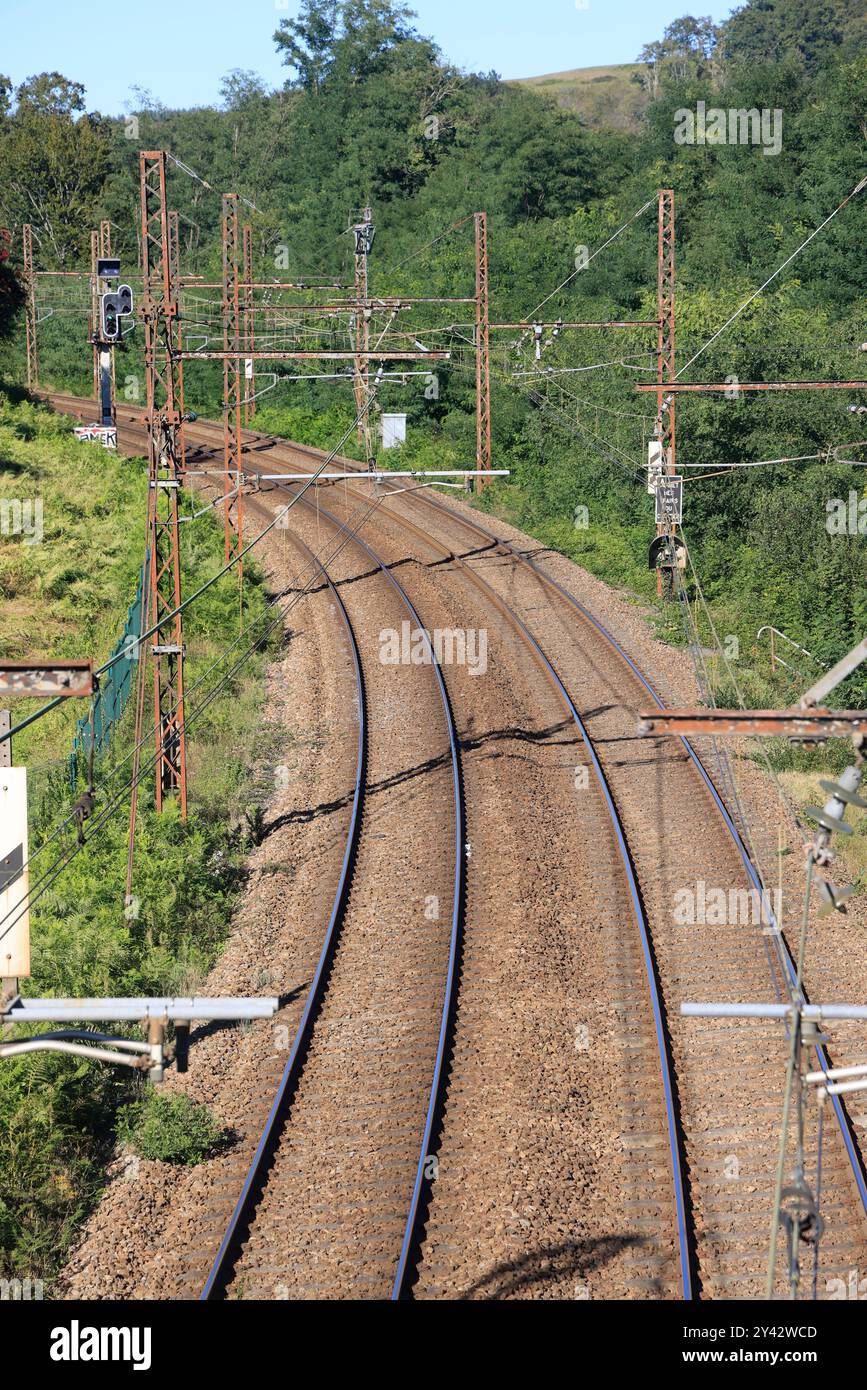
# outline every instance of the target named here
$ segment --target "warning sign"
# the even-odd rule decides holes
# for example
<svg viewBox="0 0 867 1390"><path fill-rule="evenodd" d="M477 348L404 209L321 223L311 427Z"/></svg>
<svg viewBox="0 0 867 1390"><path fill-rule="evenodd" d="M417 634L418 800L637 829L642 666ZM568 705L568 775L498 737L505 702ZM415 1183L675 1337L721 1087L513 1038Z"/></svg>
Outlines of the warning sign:
<svg viewBox="0 0 867 1390"><path fill-rule="evenodd" d="M671 476L667 475L658 479L656 487L656 523L661 526L678 526L682 524L683 516L683 478L679 476Z"/></svg>
<svg viewBox="0 0 867 1390"><path fill-rule="evenodd" d="M650 441L648 452L648 494L655 497L657 483L664 473L664 462L663 449L661 441Z"/></svg>
<svg viewBox="0 0 867 1390"><path fill-rule="evenodd" d="M27 828L27 797L26 768L0 768L0 977L26 977L30 975L29 912L28 906L29 880Z"/></svg>

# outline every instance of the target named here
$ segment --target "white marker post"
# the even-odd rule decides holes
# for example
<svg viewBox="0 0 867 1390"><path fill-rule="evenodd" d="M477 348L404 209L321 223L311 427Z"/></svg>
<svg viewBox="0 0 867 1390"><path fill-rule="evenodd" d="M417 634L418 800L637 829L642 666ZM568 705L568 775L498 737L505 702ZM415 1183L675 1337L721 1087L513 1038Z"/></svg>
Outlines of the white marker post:
<svg viewBox="0 0 867 1390"><path fill-rule="evenodd" d="M0 975L4 995L9 985L13 993L17 992L17 979L30 976L30 938L28 898L29 888L27 800L27 773L24 767L0 768Z"/></svg>

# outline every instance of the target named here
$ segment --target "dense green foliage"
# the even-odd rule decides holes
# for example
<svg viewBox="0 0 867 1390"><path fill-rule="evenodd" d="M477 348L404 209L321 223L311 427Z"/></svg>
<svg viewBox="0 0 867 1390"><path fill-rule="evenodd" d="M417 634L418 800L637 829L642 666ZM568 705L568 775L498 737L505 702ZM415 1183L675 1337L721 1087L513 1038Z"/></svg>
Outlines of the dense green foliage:
<svg viewBox="0 0 867 1390"><path fill-rule="evenodd" d="M118 1115L117 1132L119 1140L131 1147L140 1158L181 1165L195 1165L213 1153L221 1140L221 1132L206 1106L194 1102L186 1094L168 1095L149 1089L142 1100L122 1107Z"/></svg>
<svg viewBox="0 0 867 1390"><path fill-rule="evenodd" d="M641 135L590 130L575 116L528 88L503 85L495 75L461 75L392 0L305 0L297 19L283 19L274 38L285 56L290 80L269 93L254 73L230 72L223 84L223 109L164 110L143 94L125 121L81 116L81 88L53 73L20 88L0 121L0 211L17 236L30 148L44 196L115 224L115 245L127 265L136 260L137 153L140 147L168 147L216 188L233 188L253 201L255 272L351 276L351 239L344 233L360 206L374 206L379 235L371 264L372 286L388 293L462 295L472 292L472 227L441 235L481 206L490 214L492 311L497 320L529 316L554 286L573 278L546 306L550 317L653 317L656 285L655 189L674 187L678 212L678 362L685 363L828 216L864 174L867 44L856 0L750 0L724 26L685 16L641 56L652 97ZM758 698L775 698L756 632L769 621L827 662L864 632L866 515L859 507L864 473L827 453L860 462L864 431L846 393L684 397L678 408L679 457L693 474L716 473L723 464L820 455L821 457L692 481L687 487L685 538L720 636L738 638L742 678ZM494 425L497 462L514 474L487 502L605 576L653 599L654 578L645 567L654 519L642 479L656 398L635 395L634 384L652 378L654 333L642 330L561 336L547 345L535 378L531 343L496 336ZM866 303L862 248L867 227L867 195L857 196L710 348L687 374L695 379L855 378L863 375ZM379 394L383 409L407 409L410 429L403 461L461 465L474 455L472 359L458 351L434 392L386 383ZM352 420L351 391L321 383L280 384L263 402L261 424L323 446L336 444ZM676 144L678 113L706 106L782 112L782 146L778 154L754 144ZM219 276L219 200L200 182L172 169L171 198L182 219L183 258L188 273ZM89 369L68 313L40 324L43 375L62 384L88 389ZM54 217L30 212L42 266L64 265L88 219L66 218L60 243ZM220 380L216 368L188 371L188 398L197 408L219 410ZM118 358L119 381L131 400L141 397L141 343L131 334ZM865 529L832 536L827 527L829 505L850 505ZM576 275L576 253L601 247L640 206L648 211ZM675 641L682 631L676 614L662 615L660 628ZM6 368L20 370L20 350L4 348ZM576 507L590 511L586 529L575 529ZM700 612L701 637L712 646L711 630Z"/></svg>
<svg viewBox="0 0 867 1390"><path fill-rule="evenodd" d="M255 784L257 760L266 754L260 729L265 653L258 653L226 681L232 666L272 621L256 567L248 568L242 609L236 579L223 578L187 612L187 710L192 797L190 820L182 825L175 806L156 816L149 775L142 782L132 903L124 908L132 730L131 709L95 770L96 810L84 848L77 848L75 825L62 826L83 786L70 789L67 759L77 710L64 708L15 737L15 759L29 768L31 888L44 887L30 912L34 970L25 990L37 996L184 995L194 993L220 950L244 875L249 816L263 792ZM36 655L105 657L114 645L135 589L141 554L146 488L145 464L74 442L71 422L11 391L0 394L0 497L42 499L44 534L39 545L4 536L0 554L3 657ZM47 1054L7 1060L0 1071L0 1277L51 1278L102 1183L105 1163L113 1148L116 1107L136 1094L127 1076L83 1060ZM206 518L183 529L182 560L186 593L222 568L222 528ZM192 1161L207 1136L200 1118L173 1114L166 1139L180 1161ZM141 1151L152 1149L155 1112L147 1101ZM207 696L225 679L221 697L206 705ZM32 702L19 702L15 718L28 713ZM192 510L195 499L184 496L181 509Z"/></svg>
<svg viewBox="0 0 867 1390"><path fill-rule="evenodd" d="M473 294L472 212L488 209L494 319L562 318L653 318L656 312L656 189L674 188L678 215L678 360L692 380L856 379L865 377L867 191L856 196L705 352L707 341L841 203L866 172L867 42L862 0L750 0L724 25L685 15L640 56L649 105L640 134L589 128L537 90L455 70L392 0L304 0L297 19L281 21L276 37L290 73L284 89L270 93L253 72L228 73L222 109L167 110L141 92L126 119L86 112L83 88L57 73L37 75L15 90L0 77L0 219L19 246L22 222L31 221L39 268L88 267L90 227L107 217L126 268L138 263L138 149L168 148L211 185L171 167L170 202L179 210L185 273L220 277L219 189L251 198L256 276L352 276L352 243L345 230L359 208L371 203L379 230L370 272L379 293L463 296ZM741 692L756 704L780 699L848 649L867 630L867 497L864 470L863 393L744 395L684 398L678 406L678 454L688 476L684 530L694 568L686 578L702 643L725 645ZM201 977L221 943L239 878L259 694L255 669L203 713L192 747L197 797L189 827L143 806L135 917L118 910L125 857L123 817L116 818L47 891L34 915L34 991L70 994L183 991ZM603 576L655 602L646 553L656 529L643 475L657 402L632 388L654 378L655 333L637 329L550 336L537 368L528 335L495 336L494 461L513 472L483 503ZM5 545L0 561L1 652L110 650L139 566L143 470L72 443L67 425L12 397L0 400L0 468L7 497L45 492L47 546ZM98 1186L125 1087L112 1073L54 1057L5 1064L0 1085L0 1274L50 1274ZM457 347L473 325L459 322L449 340L457 352L435 383L385 384L379 404L409 413L409 441L393 458L418 466L463 467L475 456L473 359ZM49 281L39 285L42 380L89 392L91 363L84 348L85 282ZM331 448L353 425L352 387L279 381L257 415L261 428ZM681 113L706 106L782 113L782 146L675 142ZM46 809L35 818L34 850L53 832L70 730L61 717L20 740ZM144 1153L176 1159L206 1151L215 1135L151 1100L123 1122ZM190 616L191 682L236 635L237 592L218 587ZM23 379L18 283L0 265L0 372ZM793 680L771 671L758 630L771 622L813 654ZM188 585L219 566L219 537L197 526L183 554ZM140 328L117 351L118 388L131 401L143 395ZM188 369L187 404L218 412L222 385L217 368ZM679 609L658 609L659 630L672 641L684 641ZM837 698L864 704L867 680L862 672ZM835 500L856 526L828 529ZM257 583L247 590L248 621L264 603ZM721 475L725 464L793 460ZM722 694L733 696L720 665L713 670ZM413 320L432 334L449 319Z"/></svg>

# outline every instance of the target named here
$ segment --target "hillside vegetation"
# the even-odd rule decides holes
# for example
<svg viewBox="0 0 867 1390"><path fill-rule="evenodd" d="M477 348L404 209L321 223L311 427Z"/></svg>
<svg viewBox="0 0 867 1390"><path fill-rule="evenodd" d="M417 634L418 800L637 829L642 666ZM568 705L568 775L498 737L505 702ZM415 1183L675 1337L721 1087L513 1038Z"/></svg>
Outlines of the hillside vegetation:
<svg viewBox="0 0 867 1390"><path fill-rule="evenodd" d="M132 707L94 767L97 815L117 799L118 809L76 850L76 823L65 824L87 781L70 782L69 754L81 702L73 702L14 737L15 762L28 766L31 885L45 884L31 910L33 974L22 986L33 997L192 995L204 978L225 939L243 877L248 820L259 796L255 769L264 752L261 722L265 653L258 653L226 684L223 698L196 712L229 669L222 655L237 642L241 617L252 636L266 631L267 601L255 567L248 569L242 610L236 580L227 577L190 608L186 627L191 815L184 826L173 803L161 817L153 811L152 775L142 781L132 904L125 906ZM26 655L106 659L120 634L141 566L147 482L145 464L74 442L71 422L13 392L0 392L0 496L41 502L42 531L4 539L0 551L1 656L16 659ZM53 1053L5 1060L0 1068L0 1278L52 1281L81 1220L98 1197L122 1105L139 1096L142 1086L117 1070ZM222 567L222 527L205 519L185 529L182 558L186 593ZM18 723L38 702L18 701L13 712ZM51 866L68 857L68 865L51 880Z"/></svg>
<svg viewBox="0 0 867 1390"><path fill-rule="evenodd" d="M523 79L519 84L556 101L558 105L577 114L585 125L593 129L609 129L637 134L650 99L644 79L645 67L640 64L589 67Z"/></svg>
<svg viewBox="0 0 867 1390"><path fill-rule="evenodd" d="M166 109L141 92L126 119L87 111L84 90L71 78L45 74L9 93L0 122L0 216L17 238L25 216L32 220L40 265L63 267L88 263L89 227L109 216L124 264L136 264L138 148L168 148L216 189L234 189L251 201L256 273L351 275L350 220L370 202L378 225L370 279L379 292L457 296L472 293L472 232L443 234L481 206L489 213L493 315L512 322L545 301L550 317L652 317L656 311L656 189L671 186L677 200L678 360L695 380L763 380L864 377L866 195L857 195L808 243L864 175L867 47L862 6L854 0L750 0L722 26L687 15L641 52L629 95L648 104L638 128L606 129L544 95L537 83L505 84L494 74L461 74L416 28L410 11L391 0L304 0L298 19L281 19L274 39L287 62L287 85L271 92L253 72L229 72L220 109ZM781 698L756 633L770 621L825 664L859 639L865 624L865 535L858 525L864 490L862 396L840 392L740 395L684 398L678 410L679 459L690 468L684 531L708 611L690 577L702 643L727 638L741 685L757 699ZM643 477L656 402L633 391L655 369L653 332L564 334L547 346L536 375L531 343L495 339L495 460L513 473L486 501L546 540L652 601L655 585L645 561L655 526ZM474 456L473 380L465 362L441 373L435 400L418 387L383 386L378 403L410 414L407 458L466 463ZM306 438L335 443L354 412L349 388L278 380L293 370L280 367L262 420L285 421ZM170 198L180 212L185 270L218 277L220 201L202 182L172 167ZM780 143L679 143L676 133L699 107L766 112ZM89 385L81 318L57 311L40 325L45 378L82 390ZM219 372L189 371L189 401L204 410L219 411ZM136 331L118 356L121 380L141 383L141 341ZM20 333L0 349L0 368L21 378ZM797 251L789 267L717 338L718 329ZM659 620L671 640L683 640L680 614L668 609ZM856 519L844 532L828 532L833 509ZM718 476L725 465L784 461ZM843 695L867 695L863 679ZM38 216L28 192L39 181ZM44 290L46 311L61 301Z"/></svg>

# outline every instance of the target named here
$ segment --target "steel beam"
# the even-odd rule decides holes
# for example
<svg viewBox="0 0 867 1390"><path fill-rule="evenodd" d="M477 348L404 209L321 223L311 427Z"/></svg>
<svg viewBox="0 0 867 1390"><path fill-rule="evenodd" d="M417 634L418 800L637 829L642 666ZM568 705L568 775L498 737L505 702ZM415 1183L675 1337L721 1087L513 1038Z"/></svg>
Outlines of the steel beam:
<svg viewBox="0 0 867 1390"><path fill-rule="evenodd" d="M79 660L47 663L0 661L0 695L25 698L59 697L78 698L92 695L95 687L92 665L90 661Z"/></svg>
<svg viewBox="0 0 867 1390"><path fill-rule="evenodd" d="M186 445L184 419L184 389L183 362L178 360L176 368L177 393L180 422L178 430L178 451L177 458L179 479L183 484L186 474ZM172 210L168 212L169 251L172 279L175 286L180 287L180 239L179 214ZM176 347L179 352L182 345L182 316L179 312L176 328ZM180 295L179 287L176 292Z"/></svg>
<svg viewBox="0 0 867 1390"><path fill-rule="evenodd" d="M429 361L449 361L452 353L443 351L411 352L371 351L359 354L355 351L256 351L246 354L254 361L332 360L339 361L355 361L360 356L368 361L406 361L410 362ZM229 357L234 357L235 353L223 351L184 351L177 355L180 361L222 361Z"/></svg>
<svg viewBox="0 0 867 1390"><path fill-rule="evenodd" d="M685 708L647 711L639 713L640 731L645 736L671 735L679 737L732 735L737 736L785 736L793 739L815 741L867 732L867 711L833 711L825 709L762 710L752 711Z"/></svg>
<svg viewBox="0 0 867 1390"><path fill-rule="evenodd" d="M252 248L252 224L246 223L243 227L242 237L243 247L243 281L245 358L249 358L249 354L255 348L255 325L252 282L253 275L252 268L253 257ZM247 379L245 369L244 380L244 422L247 427L251 425L256 413L255 388L254 378Z"/></svg>
<svg viewBox="0 0 867 1390"><path fill-rule="evenodd" d="M669 476L676 476L676 405L665 389L676 377L675 262L675 207L673 190L661 189L658 195L658 323L656 436L661 448L663 472ZM659 596L673 597L673 570L658 569L657 579ZM669 536L674 541L676 529L673 525L657 524L657 537Z"/></svg>
<svg viewBox="0 0 867 1390"><path fill-rule="evenodd" d="M490 331L513 331L541 329L547 331L558 329L563 330L581 330L586 329L646 327L651 328L659 328L659 321L655 319L643 321L592 321L570 322L561 321L546 322L492 323L489 326Z"/></svg>

